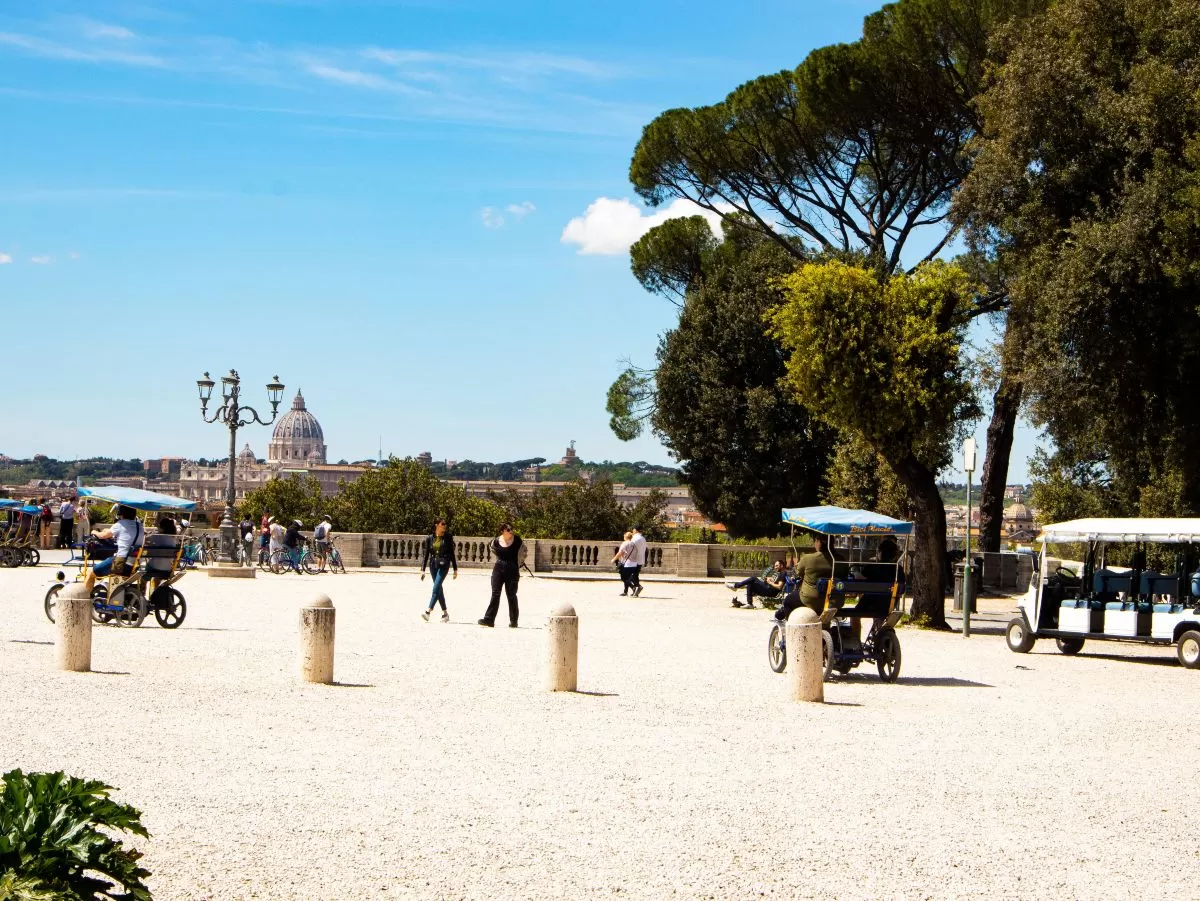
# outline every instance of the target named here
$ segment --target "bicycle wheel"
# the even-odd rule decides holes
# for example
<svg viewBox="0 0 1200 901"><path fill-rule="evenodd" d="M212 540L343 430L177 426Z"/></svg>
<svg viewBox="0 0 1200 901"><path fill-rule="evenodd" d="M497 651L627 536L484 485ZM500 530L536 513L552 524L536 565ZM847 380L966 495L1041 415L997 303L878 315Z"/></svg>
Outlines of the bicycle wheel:
<svg viewBox="0 0 1200 901"><path fill-rule="evenodd" d="M266 548L260 548L258 553L257 562L258 568L263 571L270 571L271 568L270 563L270 551Z"/></svg>
<svg viewBox="0 0 1200 901"><path fill-rule="evenodd" d="M271 572L275 574L281 574L292 568L292 564L285 550L276 550L271 554L269 566Z"/></svg>
<svg viewBox="0 0 1200 901"><path fill-rule="evenodd" d="M320 566L317 557L311 553L305 552L301 558L300 565L304 572L311 575L317 574L320 570Z"/></svg>
<svg viewBox="0 0 1200 901"><path fill-rule="evenodd" d="M331 572L345 574L346 570L340 552L335 548L330 550L329 561L329 568Z"/></svg>

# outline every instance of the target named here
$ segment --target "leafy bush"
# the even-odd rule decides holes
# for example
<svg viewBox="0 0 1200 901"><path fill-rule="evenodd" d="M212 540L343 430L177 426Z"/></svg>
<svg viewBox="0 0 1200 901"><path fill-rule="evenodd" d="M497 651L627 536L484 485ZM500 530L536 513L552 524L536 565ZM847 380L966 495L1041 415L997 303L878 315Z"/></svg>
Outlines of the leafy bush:
<svg viewBox="0 0 1200 901"><path fill-rule="evenodd" d="M0 901L40 901L51 898L72 901L151 901L152 895L142 879L151 873L137 865L142 853L125 846L100 829L113 830L150 838L140 819L141 811L108 799L112 788L102 782L68 777L61 772L26 774L17 769L4 774L0 803Z"/></svg>

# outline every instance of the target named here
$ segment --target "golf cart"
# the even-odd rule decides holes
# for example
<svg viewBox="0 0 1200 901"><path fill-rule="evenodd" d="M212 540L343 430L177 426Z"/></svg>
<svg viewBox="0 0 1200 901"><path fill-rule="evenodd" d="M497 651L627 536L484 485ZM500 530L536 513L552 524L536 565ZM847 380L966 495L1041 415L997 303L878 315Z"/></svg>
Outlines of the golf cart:
<svg viewBox="0 0 1200 901"><path fill-rule="evenodd" d="M1019 614L1007 626L1006 638L1009 648L1016 653L1029 653L1038 638L1053 638L1062 654L1077 655L1087 640L1119 641L1176 646L1178 661L1188 669L1200 667L1200 519L1094 518L1049 525L1041 529L1041 569L1026 595L1018 602ZM1052 555L1055 547L1073 546L1083 559L1080 568L1063 567L1061 559Z"/></svg>

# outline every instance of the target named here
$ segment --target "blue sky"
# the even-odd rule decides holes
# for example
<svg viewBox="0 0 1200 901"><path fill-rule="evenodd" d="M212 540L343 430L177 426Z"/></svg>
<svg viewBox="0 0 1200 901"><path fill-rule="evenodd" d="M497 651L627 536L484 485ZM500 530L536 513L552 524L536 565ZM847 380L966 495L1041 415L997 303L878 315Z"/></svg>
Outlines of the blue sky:
<svg viewBox="0 0 1200 901"><path fill-rule="evenodd" d="M628 161L642 126L664 108L712 102L754 75L793 66L813 47L856 37L872 2L491 3L424 0L44 0L35 4L0 0L0 300L5 330L23 340L26 357L8 357L9 390L0 393L0 451L11 455L216 456L225 452L222 432L200 422L193 380L237 367L247 381L249 402L266 401L261 385L277 372L291 392L299 386L323 425L332 459L372 457L381 437L385 453L496 460L559 455L573 438L583 458L671 461L653 437L623 445L608 430L603 398L624 357L650 365L659 334L673 324L674 307L644 293L629 274L626 247L649 224L627 181ZM244 433L261 456L267 429ZM113 418L116 398L132 415Z"/></svg>

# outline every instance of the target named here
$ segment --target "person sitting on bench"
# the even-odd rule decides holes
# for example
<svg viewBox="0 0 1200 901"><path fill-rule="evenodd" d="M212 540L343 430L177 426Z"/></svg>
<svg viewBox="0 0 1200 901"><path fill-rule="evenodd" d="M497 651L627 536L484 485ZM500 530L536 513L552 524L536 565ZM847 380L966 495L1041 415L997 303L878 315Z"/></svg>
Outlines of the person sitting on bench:
<svg viewBox="0 0 1200 901"><path fill-rule="evenodd" d="M727 582L727 587L736 592L742 588L746 588L746 607L754 608L753 600L755 596L766 598L776 598L782 593L785 581L782 561L776 561L772 566L764 571L761 576L751 577L735 582ZM736 607L743 607L742 602L735 598L731 604Z"/></svg>
<svg viewBox="0 0 1200 901"><path fill-rule="evenodd" d="M785 622L793 610L802 605L808 606L819 615L823 612L824 601L819 590L819 580L832 578L832 564L828 550L828 539L822 535L815 535L813 539L814 552L798 558L795 571L799 587L785 595L783 604L775 614L775 619L781 622Z"/></svg>

